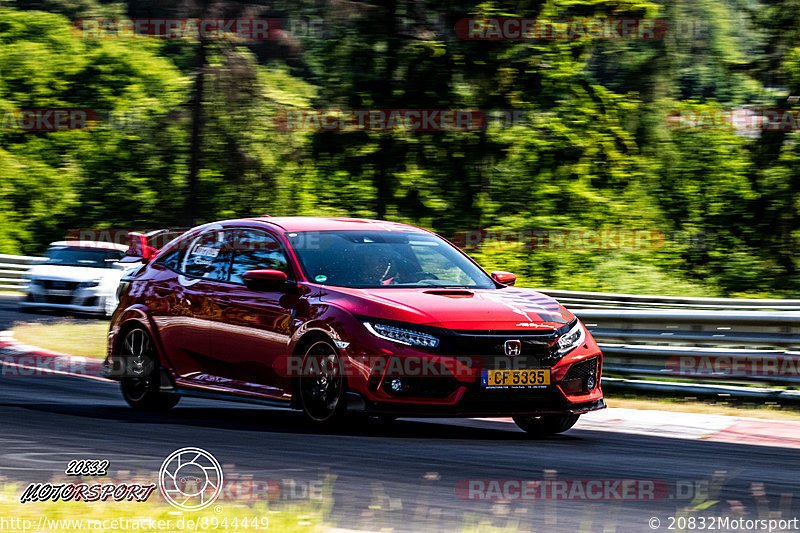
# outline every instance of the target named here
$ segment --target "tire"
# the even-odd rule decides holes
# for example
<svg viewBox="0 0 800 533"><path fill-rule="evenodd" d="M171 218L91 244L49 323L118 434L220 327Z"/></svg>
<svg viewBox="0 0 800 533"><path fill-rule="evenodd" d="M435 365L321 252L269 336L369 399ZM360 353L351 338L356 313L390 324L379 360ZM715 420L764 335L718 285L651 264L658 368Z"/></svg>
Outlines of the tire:
<svg viewBox="0 0 800 533"><path fill-rule="evenodd" d="M346 382L340 357L335 347L327 340L320 339L312 342L305 350L301 375L296 382L299 399L298 403L306 418L315 425L326 426L334 426L342 423L346 413Z"/></svg>
<svg viewBox="0 0 800 533"><path fill-rule="evenodd" d="M126 378L122 378L120 384L122 396L132 409L143 411L166 411L175 406L181 400L179 395L160 392L160 367L156 350L150 335L140 327L134 327L126 332L118 351L124 360Z"/></svg>
<svg viewBox="0 0 800 533"><path fill-rule="evenodd" d="M514 422L523 430L533 437L542 437L556 434L564 432L570 429L576 423L580 416L572 414L552 415L517 415L513 416Z"/></svg>

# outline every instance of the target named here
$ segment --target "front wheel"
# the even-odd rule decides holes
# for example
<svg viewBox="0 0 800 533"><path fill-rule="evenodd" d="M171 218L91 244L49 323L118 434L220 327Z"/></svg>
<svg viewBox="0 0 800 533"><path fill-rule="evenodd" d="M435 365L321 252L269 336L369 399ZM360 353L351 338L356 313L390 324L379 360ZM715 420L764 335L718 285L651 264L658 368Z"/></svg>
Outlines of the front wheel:
<svg viewBox="0 0 800 533"><path fill-rule="evenodd" d="M541 437L552 435L564 432L571 428L577 421L580 415L570 414L565 414L561 415L555 414L548 414L546 415L514 415L513 420L518 426L532 436Z"/></svg>
<svg viewBox="0 0 800 533"><path fill-rule="evenodd" d="M121 390L124 399L133 409L147 411L165 411L175 406L181 398L177 395L160 392L160 380L158 358L152 339L146 331L138 326L131 329L126 333L119 351L125 370L125 376L121 380Z"/></svg>
<svg viewBox="0 0 800 533"><path fill-rule="evenodd" d="M299 403L307 419L318 425L334 425L340 422L344 418L346 410L346 384L340 358L337 351L331 343L326 340L319 340L312 343L305 351L302 367L301 375L297 382L299 397Z"/></svg>

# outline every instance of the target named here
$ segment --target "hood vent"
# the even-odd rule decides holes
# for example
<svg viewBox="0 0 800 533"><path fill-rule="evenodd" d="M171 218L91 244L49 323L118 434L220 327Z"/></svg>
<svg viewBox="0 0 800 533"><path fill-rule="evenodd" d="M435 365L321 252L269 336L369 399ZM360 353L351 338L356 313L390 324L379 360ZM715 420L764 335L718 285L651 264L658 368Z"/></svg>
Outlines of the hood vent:
<svg viewBox="0 0 800 533"><path fill-rule="evenodd" d="M435 289L431 290L422 291L426 294L436 295L440 296L451 297L459 297L466 298L471 297L475 294L469 290L457 289Z"/></svg>

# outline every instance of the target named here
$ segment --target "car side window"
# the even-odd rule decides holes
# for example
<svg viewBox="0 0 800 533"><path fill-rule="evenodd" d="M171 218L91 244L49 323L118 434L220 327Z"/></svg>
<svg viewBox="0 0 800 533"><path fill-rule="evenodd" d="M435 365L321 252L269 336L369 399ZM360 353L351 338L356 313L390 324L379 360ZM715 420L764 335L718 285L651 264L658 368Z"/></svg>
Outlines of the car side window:
<svg viewBox="0 0 800 533"><path fill-rule="evenodd" d="M215 229L201 234L190 247L183 262L182 270L186 275L220 281L227 281L230 267L230 251L226 239L229 238L226 231Z"/></svg>
<svg viewBox="0 0 800 533"><path fill-rule="evenodd" d="M286 258L277 240L265 232L243 229L234 231L232 242L234 256L230 271L230 282L239 284L243 283L242 275L249 270L266 269L272 269L284 272L291 278L293 276Z"/></svg>
<svg viewBox="0 0 800 533"><path fill-rule="evenodd" d="M180 246L176 246L176 247L162 255L159 256L155 263L162 265L174 271L180 271L184 248Z"/></svg>

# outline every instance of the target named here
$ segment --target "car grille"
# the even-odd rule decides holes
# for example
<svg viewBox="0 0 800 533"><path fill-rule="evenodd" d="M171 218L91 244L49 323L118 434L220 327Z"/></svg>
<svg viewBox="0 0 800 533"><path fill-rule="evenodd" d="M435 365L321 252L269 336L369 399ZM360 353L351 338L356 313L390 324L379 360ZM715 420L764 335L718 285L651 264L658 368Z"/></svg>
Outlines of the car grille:
<svg viewBox="0 0 800 533"><path fill-rule="evenodd" d="M72 291L76 289L79 283L79 282L70 281L54 280L42 280L41 282L45 289L50 290L68 290Z"/></svg>
<svg viewBox="0 0 800 533"><path fill-rule="evenodd" d="M72 305L84 307L96 307L100 300L95 296L87 298L78 298L71 296L60 296L40 294L35 294L29 293L25 301L31 302L64 305Z"/></svg>
<svg viewBox="0 0 800 533"><path fill-rule="evenodd" d="M575 363L572 365L563 379L565 381L576 379L583 379L594 373L596 371L597 361L597 357L591 357L591 358Z"/></svg>
<svg viewBox="0 0 800 533"><path fill-rule="evenodd" d="M64 304L64 305L72 303L72 296L57 296L48 295L44 296L45 303L58 304Z"/></svg>
<svg viewBox="0 0 800 533"><path fill-rule="evenodd" d="M591 375L596 375L598 359L597 356L575 363L570 367L560 384L563 391L568 394L588 394L590 391L587 386L587 379Z"/></svg>
<svg viewBox="0 0 800 533"><path fill-rule="evenodd" d="M494 369L523 368L548 368L552 366L560 359L553 346L557 337L555 333L534 334L520 334L528 332L510 331L484 331L480 332L464 331L454 331L444 336L440 341L439 352L445 355L472 357L481 368ZM521 344L520 355L507 356L505 352L505 343L509 340L519 340Z"/></svg>

